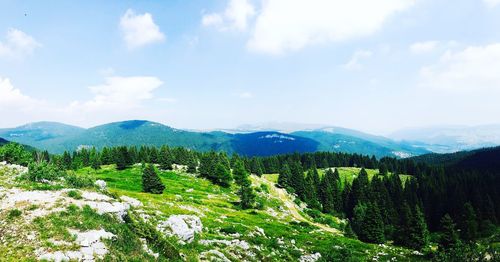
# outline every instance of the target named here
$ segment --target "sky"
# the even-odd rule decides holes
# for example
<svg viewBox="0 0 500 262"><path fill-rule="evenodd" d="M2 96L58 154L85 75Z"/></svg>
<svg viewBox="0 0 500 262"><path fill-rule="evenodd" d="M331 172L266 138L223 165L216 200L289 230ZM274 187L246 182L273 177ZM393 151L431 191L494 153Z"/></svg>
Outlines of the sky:
<svg viewBox="0 0 500 262"><path fill-rule="evenodd" d="M350 0L213 0L125 1L36 1L0 0L0 128L16 126L35 121L55 121L86 127L129 119L147 119L178 128L195 129L231 128L241 125L274 122L288 122L330 125L356 129L377 134L385 134L402 128L441 125L478 125L500 123L500 0Z"/></svg>

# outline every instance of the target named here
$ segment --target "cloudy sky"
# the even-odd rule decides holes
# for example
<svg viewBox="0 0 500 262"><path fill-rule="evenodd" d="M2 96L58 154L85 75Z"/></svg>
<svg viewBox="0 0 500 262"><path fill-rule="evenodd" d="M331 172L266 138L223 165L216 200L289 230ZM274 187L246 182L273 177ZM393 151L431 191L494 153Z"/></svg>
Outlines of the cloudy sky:
<svg viewBox="0 0 500 262"><path fill-rule="evenodd" d="M88 127L107 122L131 119L148 119L180 128L207 129L270 122L317 123L347 127L380 134L407 127L441 125L476 125L500 122L500 0L338 0L232 0L110 1L32 1L0 0L0 127L10 127L41 120L56 121Z"/></svg>

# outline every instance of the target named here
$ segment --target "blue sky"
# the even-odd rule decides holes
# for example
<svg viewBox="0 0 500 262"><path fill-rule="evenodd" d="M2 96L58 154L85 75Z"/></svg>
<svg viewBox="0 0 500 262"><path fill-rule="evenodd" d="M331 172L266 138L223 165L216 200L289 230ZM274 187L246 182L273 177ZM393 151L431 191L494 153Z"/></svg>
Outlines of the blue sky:
<svg viewBox="0 0 500 262"><path fill-rule="evenodd" d="M351 1L313 0L117 1L28 1L0 0L0 127L10 127L34 121L59 121L86 127L113 121L129 119L149 119L180 128L205 129L271 122L314 123L347 127L380 134L407 127L441 125L474 125L499 123L500 107L500 0L443 1L439 0L355 0Z"/></svg>

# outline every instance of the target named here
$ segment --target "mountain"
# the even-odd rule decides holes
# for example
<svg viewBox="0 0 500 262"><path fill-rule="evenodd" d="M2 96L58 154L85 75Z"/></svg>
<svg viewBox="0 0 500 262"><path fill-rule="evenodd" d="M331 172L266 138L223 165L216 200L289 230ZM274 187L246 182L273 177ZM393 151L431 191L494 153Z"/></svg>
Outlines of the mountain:
<svg viewBox="0 0 500 262"><path fill-rule="evenodd" d="M36 122L17 127L16 128L0 129L0 137L8 140L41 149L46 149L53 152L58 151L52 149L63 148L59 145L84 132L85 129L78 127L55 122Z"/></svg>
<svg viewBox="0 0 500 262"><path fill-rule="evenodd" d="M444 166L456 170L472 170L480 172L498 172L500 169L500 147L492 147L469 151L462 151L454 153L444 154L439 154L435 153L418 156L411 158L417 162L422 162L434 166Z"/></svg>
<svg viewBox="0 0 500 262"><path fill-rule="evenodd" d="M0 138L0 146L6 144L10 142L2 138Z"/></svg>
<svg viewBox="0 0 500 262"><path fill-rule="evenodd" d="M405 129L392 133L389 137L393 139L404 141L415 146L423 147L431 151L441 153L447 153L500 145L500 125L483 125L481 126L446 126L422 128Z"/></svg>
<svg viewBox="0 0 500 262"><path fill-rule="evenodd" d="M430 151L401 142L396 142L387 138L368 134L353 130L335 127L311 131L299 131L291 133L291 134L312 139L319 143L318 148L319 151L329 151L353 153L359 153L371 155L375 155L377 157L389 156L403 158L429 153Z"/></svg>
<svg viewBox="0 0 500 262"><path fill-rule="evenodd" d="M199 151L205 151L214 150L251 156L263 156L299 152L330 151L354 153L377 156L408 157L428 153L428 150L401 142L397 142L384 137L371 135L355 130L338 127L319 127L315 125L306 125L308 127L317 129L287 133L271 130L263 131L253 131L238 129L242 132L224 132L220 131L204 132L189 131L177 129L159 123L143 120L131 120L127 121L110 123L86 129L54 122L40 122L9 129L0 129L0 137L54 153L61 153L65 151L72 151L82 147L92 147L101 148L105 146L136 145L160 146L166 144L172 146L180 146ZM293 124L285 124L280 126L292 128ZM303 125L295 125L295 127L307 127Z"/></svg>

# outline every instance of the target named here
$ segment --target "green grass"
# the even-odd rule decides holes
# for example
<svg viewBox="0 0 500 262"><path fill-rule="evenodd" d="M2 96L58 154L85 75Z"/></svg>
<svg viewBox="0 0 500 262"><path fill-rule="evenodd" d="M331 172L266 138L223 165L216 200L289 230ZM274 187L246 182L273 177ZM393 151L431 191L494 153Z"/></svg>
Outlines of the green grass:
<svg viewBox="0 0 500 262"><path fill-rule="evenodd" d="M240 210L237 204L238 198L234 193L237 189L234 185L230 188L222 188L205 179L196 177L190 174L168 171L159 171L159 176L166 187L164 193L159 195L143 193L141 183L141 168L137 166L120 171L116 170L114 166L104 166L96 171L89 168L78 170L76 174L89 176L96 180L101 179L107 182L108 189L114 195L126 195L138 199L144 203L146 212L152 214L157 210L162 211L161 219L176 214L190 214L199 216L205 229L202 234L197 236L194 242L183 246L174 243L175 247L182 253L186 255L188 261L196 261L199 253L212 249L214 247L201 245L198 241L202 239L224 239L228 237L221 232L237 232L241 235L240 239L260 248L257 258L246 257L243 253L243 259L263 261L290 260L297 260L301 254L295 250L290 241L295 241L295 246L305 249L306 253L323 252L330 252L333 246L337 246L341 249L349 249L352 256L363 260L380 249L376 246L363 243L357 240L351 239L321 231L315 226L304 223L294 223L291 217L277 218L266 212L267 208L279 209L283 204L279 200L267 197L265 191L270 189L257 185L257 191L264 206L263 210ZM264 230L266 237L252 236L258 226ZM268 180L277 181L277 174L263 175ZM318 219L333 223L334 219L327 216L322 216ZM284 239L285 243L282 247L277 244L278 239ZM345 169L354 172L356 169ZM374 171L368 173L373 175Z"/></svg>

